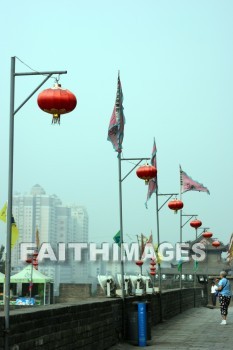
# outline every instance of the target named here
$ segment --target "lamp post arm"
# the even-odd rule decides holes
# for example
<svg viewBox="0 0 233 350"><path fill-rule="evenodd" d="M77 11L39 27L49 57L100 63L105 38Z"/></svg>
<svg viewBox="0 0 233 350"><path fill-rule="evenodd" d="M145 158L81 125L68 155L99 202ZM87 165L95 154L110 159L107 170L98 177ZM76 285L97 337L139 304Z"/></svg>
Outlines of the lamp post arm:
<svg viewBox="0 0 233 350"><path fill-rule="evenodd" d="M136 167L140 164L142 160L141 160L126 174L121 180L122 183L124 180L125 179L129 176Z"/></svg>
<svg viewBox="0 0 233 350"><path fill-rule="evenodd" d="M15 115L27 102L40 88L52 75L52 73L48 75L36 89L26 98L14 112L13 115Z"/></svg>
<svg viewBox="0 0 233 350"><path fill-rule="evenodd" d="M193 214L194 215L190 215L182 214L182 218L184 216L188 216L189 218L182 226L182 228L194 217L198 216Z"/></svg>
<svg viewBox="0 0 233 350"><path fill-rule="evenodd" d="M167 200L158 208L158 211L161 211L159 210L163 208L163 207L169 200L172 196L177 195L177 193L173 193L171 194L158 194L158 196L169 196Z"/></svg>
<svg viewBox="0 0 233 350"><path fill-rule="evenodd" d="M39 72L32 72L18 73L14 73L14 76L22 76L37 75L51 75L56 74L60 75L63 74L67 74L67 71L47 71L43 72L41 71Z"/></svg>
<svg viewBox="0 0 233 350"><path fill-rule="evenodd" d="M132 172L143 160L148 160L151 158L122 158L121 161L126 160L139 160L137 164L121 179L121 182L123 182Z"/></svg>
<svg viewBox="0 0 233 350"><path fill-rule="evenodd" d="M45 79L42 82L20 105L14 112L14 115L21 109L34 94L39 90L41 86L43 86L48 79L54 74L59 74L59 75L63 74L67 74L67 71L53 71L49 72L38 72L20 73L14 73L14 77L17 76L23 76L40 75L47 75Z"/></svg>

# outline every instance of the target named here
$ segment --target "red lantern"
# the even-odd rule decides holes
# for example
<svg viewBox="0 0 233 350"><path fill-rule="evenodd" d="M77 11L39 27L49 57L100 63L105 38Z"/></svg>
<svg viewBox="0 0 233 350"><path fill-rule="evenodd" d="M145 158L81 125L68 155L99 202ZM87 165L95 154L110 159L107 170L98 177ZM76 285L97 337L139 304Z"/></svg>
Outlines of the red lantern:
<svg viewBox="0 0 233 350"><path fill-rule="evenodd" d="M147 185L149 181L150 180L156 177L157 171L157 170L154 166L146 164L144 165L139 167L136 172L137 176L141 179L145 180L145 184Z"/></svg>
<svg viewBox="0 0 233 350"><path fill-rule="evenodd" d="M153 260L152 259L150 263L152 266L156 265L156 262Z"/></svg>
<svg viewBox="0 0 233 350"><path fill-rule="evenodd" d="M136 263L137 266L142 266L144 262L141 260L137 260Z"/></svg>
<svg viewBox="0 0 233 350"><path fill-rule="evenodd" d="M211 238L213 234L210 232L203 232L202 236L205 238Z"/></svg>
<svg viewBox="0 0 233 350"><path fill-rule="evenodd" d="M168 207L172 210L174 210L174 213L177 213L177 211L182 209L183 207L183 202L180 200L175 199L173 200L168 203Z"/></svg>
<svg viewBox="0 0 233 350"><path fill-rule="evenodd" d="M26 258L26 263L29 263L27 264L32 263L32 258L28 258L27 260Z"/></svg>
<svg viewBox="0 0 233 350"><path fill-rule="evenodd" d="M156 269L156 267L151 265L150 268L151 271L155 271Z"/></svg>
<svg viewBox="0 0 233 350"><path fill-rule="evenodd" d="M199 220L196 219L190 222L190 226L196 229L200 227L202 224L203 223Z"/></svg>
<svg viewBox="0 0 233 350"><path fill-rule="evenodd" d="M150 275L155 276L156 275L156 271L150 271Z"/></svg>
<svg viewBox="0 0 233 350"><path fill-rule="evenodd" d="M218 240L214 240L216 241L213 241L212 246L217 248L218 247L220 246L220 242Z"/></svg>
<svg viewBox="0 0 233 350"><path fill-rule="evenodd" d="M52 123L56 123L60 124L60 115L68 113L74 110L76 106L77 102L75 95L73 93L66 89L62 89L60 84L55 83L53 88L47 89L42 91L38 96L37 101L39 108L40 108L45 112L53 115L53 118Z"/></svg>

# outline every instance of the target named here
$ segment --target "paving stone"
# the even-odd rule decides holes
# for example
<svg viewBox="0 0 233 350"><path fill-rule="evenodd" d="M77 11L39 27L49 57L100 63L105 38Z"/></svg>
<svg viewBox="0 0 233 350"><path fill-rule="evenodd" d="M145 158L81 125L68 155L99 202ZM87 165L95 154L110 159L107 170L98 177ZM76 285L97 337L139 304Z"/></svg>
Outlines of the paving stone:
<svg viewBox="0 0 233 350"><path fill-rule="evenodd" d="M227 320L227 325L220 325L221 321L221 317L219 308L212 309L204 307L196 308L190 309L162 323L156 325L152 330L152 340L148 342L148 346L144 347L139 347L131 344L125 343L118 344L108 349L111 350L123 350L136 349L138 348L146 350L214 350L218 349L231 350L233 349L233 341L232 337L233 329L233 307L229 307L229 314Z"/></svg>

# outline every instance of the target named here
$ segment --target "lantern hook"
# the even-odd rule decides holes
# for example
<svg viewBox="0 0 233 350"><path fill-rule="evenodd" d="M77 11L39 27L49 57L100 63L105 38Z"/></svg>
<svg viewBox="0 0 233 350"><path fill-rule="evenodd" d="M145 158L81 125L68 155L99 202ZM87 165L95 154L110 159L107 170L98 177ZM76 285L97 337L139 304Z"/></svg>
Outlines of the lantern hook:
<svg viewBox="0 0 233 350"><path fill-rule="evenodd" d="M59 73L57 77L53 77L55 84L58 84L60 79L60 75Z"/></svg>

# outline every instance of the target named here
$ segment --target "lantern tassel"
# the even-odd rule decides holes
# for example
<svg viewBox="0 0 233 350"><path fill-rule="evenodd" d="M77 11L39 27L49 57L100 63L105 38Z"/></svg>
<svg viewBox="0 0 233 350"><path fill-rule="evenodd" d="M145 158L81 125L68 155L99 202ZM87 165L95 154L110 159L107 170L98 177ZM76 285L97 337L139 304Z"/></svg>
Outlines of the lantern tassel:
<svg viewBox="0 0 233 350"><path fill-rule="evenodd" d="M52 124L59 124L60 126L60 114L53 114Z"/></svg>

